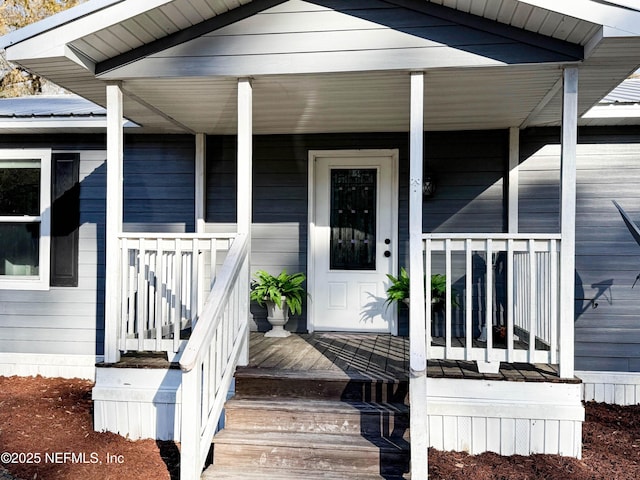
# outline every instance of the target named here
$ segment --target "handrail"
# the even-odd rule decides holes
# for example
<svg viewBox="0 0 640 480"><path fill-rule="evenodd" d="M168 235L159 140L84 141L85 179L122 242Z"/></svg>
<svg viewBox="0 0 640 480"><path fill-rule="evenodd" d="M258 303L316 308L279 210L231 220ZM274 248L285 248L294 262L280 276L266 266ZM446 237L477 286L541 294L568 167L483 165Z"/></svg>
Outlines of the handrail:
<svg viewBox="0 0 640 480"><path fill-rule="evenodd" d="M249 242L246 234L238 234L231 247L206 302L199 320L192 332L179 363L182 373L181 438L181 456L180 479L185 480L195 480L200 478L231 383L235 368L244 349L248 348L249 257Z"/></svg>
<svg viewBox="0 0 640 480"><path fill-rule="evenodd" d="M207 299L200 320L194 329L189 340L179 363L183 372L190 372L201 358L205 347L211 342L217 325L221 320L220 314L224 308L223 300L228 297L240 272L242 265L242 261L246 256L248 248L248 238L242 234L237 234L236 238L218 275L218 280L212 289ZM206 321L213 318L213 322Z"/></svg>
<svg viewBox="0 0 640 480"><path fill-rule="evenodd" d="M123 232L116 236L120 239L136 239L147 238L154 239L152 238L169 239L232 239L238 235L235 233L180 233L172 232L162 233L140 232Z"/></svg>
<svg viewBox="0 0 640 480"><path fill-rule="evenodd" d="M493 239L506 240L510 239L519 240L527 240L531 239L536 240L547 240L552 239L561 240L561 233L424 233L422 236L423 239L429 238L434 239L465 239L480 240Z"/></svg>

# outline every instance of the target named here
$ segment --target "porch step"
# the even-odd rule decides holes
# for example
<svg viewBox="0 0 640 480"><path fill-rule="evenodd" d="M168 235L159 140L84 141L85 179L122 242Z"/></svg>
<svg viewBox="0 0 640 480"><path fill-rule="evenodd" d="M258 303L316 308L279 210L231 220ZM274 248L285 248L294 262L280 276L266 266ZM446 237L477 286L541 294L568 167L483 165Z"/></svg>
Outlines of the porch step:
<svg viewBox="0 0 640 480"><path fill-rule="evenodd" d="M292 468L316 471L342 472L346 474L357 474L361 473L383 475L402 475L408 468L408 443L400 439L395 441L382 437L365 438L358 435L342 435L322 433L272 432L266 431L230 430L225 429L214 438L214 461L216 466L225 467L239 466L265 469L265 476L269 479L268 469L288 469Z"/></svg>
<svg viewBox="0 0 640 480"><path fill-rule="evenodd" d="M226 418L225 428L230 429L288 432L345 434L369 436L384 436L408 439L409 425L409 408L404 404L386 404L359 402L342 402L322 400L289 399L285 398L273 399L240 399L235 398L228 401L225 406Z"/></svg>
<svg viewBox="0 0 640 480"><path fill-rule="evenodd" d="M380 376L372 376L356 372L346 372L335 370L314 370L310 371L266 369L262 368L238 368L236 375L236 396L241 397L313 398L318 399L347 401L408 404L409 383L407 378L400 378Z"/></svg>
<svg viewBox="0 0 640 480"><path fill-rule="evenodd" d="M336 480L352 479L373 480L381 479L400 480L408 478L409 464L409 408L407 404L408 382L404 379L367 376L362 374L338 371L299 371L258 368L238 368L236 372L235 396L225 404L225 428L214 437L213 463L203 475L203 479L229 480L260 479L286 480L302 478Z"/></svg>
<svg viewBox="0 0 640 480"><path fill-rule="evenodd" d="M350 480L411 480L410 474L400 475L391 475L369 474L362 473L354 474L350 474L346 477L344 472L325 472L327 471L313 472L302 469L293 469L279 470L271 469L266 473L264 468L243 468L240 474L237 467L220 467L215 470L207 471L201 476L202 480L236 480L240 479L253 480L296 480L305 479L312 480L316 479L329 480L344 480L347 478Z"/></svg>

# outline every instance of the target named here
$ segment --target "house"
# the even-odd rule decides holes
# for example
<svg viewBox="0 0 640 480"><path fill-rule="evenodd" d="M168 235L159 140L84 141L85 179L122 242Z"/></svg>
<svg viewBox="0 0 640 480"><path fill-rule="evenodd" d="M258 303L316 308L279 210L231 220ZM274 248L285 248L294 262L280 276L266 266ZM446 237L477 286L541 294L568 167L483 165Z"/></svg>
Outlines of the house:
<svg viewBox="0 0 640 480"><path fill-rule="evenodd" d="M638 209L636 158L640 148L640 130L626 114L590 110L640 65L640 12L628 2L525 0L366 0L354 2L286 0L92 0L2 38L10 60L100 106L75 105L84 115L64 118L63 109L50 107L25 121L18 112L3 116L0 155L10 199L1 200L0 275L0 372L95 377L96 428L128 435L181 440L183 478L199 477L236 366L248 362L251 309L248 300L250 274L258 269L305 271L310 299L291 330L409 335L412 478L427 478L426 447L507 453L555 453L580 457L584 398L638 404L640 357L634 284L638 250L610 200L616 200L634 215ZM410 310L383 307L388 274L395 275L403 265L411 272ZM133 352L166 352L181 368L111 368ZM474 363L474 378L427 375L427 361ZM448 301L443 311L431 310L430 278L433 273L445 274ZM497 372L532 364L538 381L499 382ZM434 196L425 195L426 180L438 183Z"/></svg>

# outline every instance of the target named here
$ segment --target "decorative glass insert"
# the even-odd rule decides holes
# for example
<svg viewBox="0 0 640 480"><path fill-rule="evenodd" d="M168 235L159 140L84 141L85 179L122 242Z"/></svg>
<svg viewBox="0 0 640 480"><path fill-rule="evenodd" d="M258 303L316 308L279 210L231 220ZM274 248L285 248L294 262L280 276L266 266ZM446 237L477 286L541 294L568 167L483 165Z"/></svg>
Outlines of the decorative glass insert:
<svg viewBox="0 0 640 480"><path fill-rule="evenodd" d="M372 168L347 168L345 169L331 169L330 218L330 270L376 270L376 208L377 170Z"/></svg>

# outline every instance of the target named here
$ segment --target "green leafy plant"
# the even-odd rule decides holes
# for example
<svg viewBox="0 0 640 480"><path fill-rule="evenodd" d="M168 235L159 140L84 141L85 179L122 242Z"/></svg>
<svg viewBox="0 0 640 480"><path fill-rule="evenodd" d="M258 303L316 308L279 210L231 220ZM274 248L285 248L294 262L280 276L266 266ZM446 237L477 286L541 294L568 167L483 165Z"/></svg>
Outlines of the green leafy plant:
<svg viewBox="0 0 640 480"><path fill-rule="evenodd" d="M384 304L388 305L394 302L400 302L409 298L409 277L404 267L401 267L400 274L396 277L390 274L386 274L391 283L387 291L387 299Z"/></svg>
<svg viewBox="0 0 640 480"><path fill-rule="evenodd" d="M387 273L387 276L391 283L387 291L387 299L384 304L390 304L394 302L400 302L409 298L409 286L410 284L409 277L404 267L401 267L400 274L396 277ZM440 308L445 304L446 294L446 276L442 274L433 274L431 277L431 301L434 308ZM457 307L458 303L455 297L455 289L452 289L452 306Z"/></svg>
<svg viewBox="0 0 640 480"><path fill-rule="evenodd" d="M431 277L431 298L432 306L436 309L441 309L445 305L446 295L446 276L442 274L433 274ZM456 290L452 288L451 299L451 304L453 307L457 307L458 303L455 297Z"/></svg>
<svg viewBox="0 0 640 480"><path fill-rule="evenodd" d="M274 303L281 309L283 296L291 314L301 314L302 310L302 303L306 293L302 283L306 280L306 276L300 272L293 274L288 274L285 269L277 276L272 275L263 270L258 270L255 274L255 278L252 282L252 286L250 296L251 300L256 301L261 307L265 301L270 301Z"/></svg>

